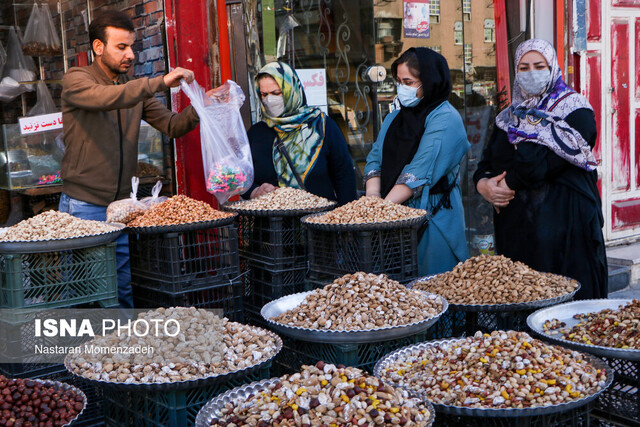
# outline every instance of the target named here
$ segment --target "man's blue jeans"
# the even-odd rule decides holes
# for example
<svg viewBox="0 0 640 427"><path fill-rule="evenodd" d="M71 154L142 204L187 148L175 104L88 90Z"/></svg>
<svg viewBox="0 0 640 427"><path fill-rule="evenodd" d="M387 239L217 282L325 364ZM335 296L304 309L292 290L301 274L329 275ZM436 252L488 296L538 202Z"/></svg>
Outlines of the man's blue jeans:
<svg viewBox="0 0 640 427"><path fill-rule="evenodd" d="M127 234L122 234L116 241L116 258L118 289L118 300L122 308L133 308L133 301L131 283L131 274L129 258L129 244ZM69 197L62 192L59 204L59 211L68 213L78 218L91 220L106 221L106 207L93 204Z"/></svg>

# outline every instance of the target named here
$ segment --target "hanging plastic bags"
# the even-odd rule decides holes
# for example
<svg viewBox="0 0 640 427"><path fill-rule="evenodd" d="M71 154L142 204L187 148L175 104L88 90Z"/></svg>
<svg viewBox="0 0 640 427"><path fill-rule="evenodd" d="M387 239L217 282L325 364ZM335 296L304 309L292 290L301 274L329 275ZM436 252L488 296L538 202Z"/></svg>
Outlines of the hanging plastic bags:
<svg viewBox="0 0 640 427"><path fill-rule="evenodd" d="M0 44L0 79L3 75L3 71L7 60L7 55L6 51L2 45L1 41Z"/></svg>
<svg viewBox="0 0 640 427"><path fill-rule="evenodd" d="M42 80L37 85L37 101L35 105L27 112L26 116L34 116L48 114L57 112L56 106L46 85Z"/></svg>
<svg viewBox="0 0 640 427"><path fill-rule="evenodd" d="M35 56L52 56L62 54L61 45L47 4L43 4L40 8L37 3L34 3L31 14L28 21L23 41L23 52L28 55Z"/></svg>
<svg viewBox="0 0 640 427"><path fill-rule="evenodd" d="M139 184L139 178L134 176L131 181L132 187L132 191L129 198L115 201L109 204L107 208L107 222L117 222L126 224L144 213L148 208L145 204L137 200L137 192Z"/></svg>
<svg viewBox="0 0 640 427"><path fill-rule="evenodd" d="M29 84L19 84L19 82L32 81L36 79L35 66L32 61L27 61L27 57L23 55L21 44L16 31L13 26L9 32L7 45L6 60L1 76L0 85L0 102L9 102L24 92L33 90L35 85Z"/></svg>
<svg viewBox="0 0 640 427"><path fill-rule="evenodd" d="M147 209L152 207L154 205L165 201L169 198L165 196L159 196L162 188L162 181L157 181L151 191L152 195L144 198L139 201L146 205Z"/></svg>
<svg viewBox="0 0 640 427"><path fill-rule="evenodd" d="M244 101L245 97L241 89L235 82L228 80L218 91L215 98L209 98L203 89L195 81L188 85L183 79L180 86L190 100L200 118L201 147L206 186L208 192L214 194L220 204L224 204L232 196L243 193L252 185L254 172L250 148L247 136L240 113L240 108Z"/></svg>

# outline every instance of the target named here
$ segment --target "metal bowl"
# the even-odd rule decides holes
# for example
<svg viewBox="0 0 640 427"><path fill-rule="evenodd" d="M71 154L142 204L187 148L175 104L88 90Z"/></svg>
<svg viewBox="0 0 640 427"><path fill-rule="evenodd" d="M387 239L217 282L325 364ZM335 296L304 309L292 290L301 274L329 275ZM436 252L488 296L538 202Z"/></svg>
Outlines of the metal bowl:
<svg viewBox="0 0 640 427"><path fill-rule="evenodd" d="M125 225L120 223L106 223L114 227L113 231L97 234L85 236L61 239L40 240L28 241L4 241L0 242L0 253L38 253L87 248L107 244L117 239L125 227Z"/></svg>
<svg viewBox="0 0 640 427"><path fill-rule="evenodd" d="M259 216L301 216L309 214L328 211L334 208L337 204L337 202L332 202L326 206L314 208L278 210L279 209L246 209L241 205L246 204L250 201L239 201L237 202L227 203L222 206L223 211L236 212L242 215Z"/></svg>
<svg viewBox="0 0 640 427"><path fill-rule="evenodd" d="M309 219L316 216L324 215L326 213L324 212L307 215L301 218L302 224L311 229L327 231L356 231L379 230L383 230L401 228L409 228L418 227L427 221L427 213L419 217L405 219L401 220L381 222L369 223L339 224L331 224L310 222Z"/></svg>
<svg viewBox="0 0 640 427"><path fill-rule="evenodd" d="M547 320L556 319L565 323L568 330L580 322L572 316L578 314L582 314L600 311L606 309L616 309L621 305L625 305L633 300L621 299L596 299L594 300L584 300L567 303L543 309L537 311L528 316L527 320L527 324L531 330L544 339L551 341L560 345L582 351L588 352L597 356L629 360L634 361L640 361L640 349L623 349L586 344L567 340L558 335L554 335L544 331L543 325Z"/></svg>
<svg viewBox="0 0 640 427"><path fill-rule="evenodd" d="M606 384L595 393L578 400L554 405L525 408L504 408L500 409L490 408L473 408L442 404L431 401L436 410L446 414L487 418L505 418L538 416L567 411L583 406L596 399L613 381L614 371L603 361L585 353L584 359L598 369L606 370ZM399 359L404 358L414 350L419 350L445 344L454 344L465 339L443 339L408 346L390 353L378 361L374 367L373 374L377 377L382 379L382 371ZM413 395L429 399L429 395L418 393L400 384L391 383L391 385L402 387L406 389Z"/></svg>
<svg viewBox="0 0 640 427"><path fill-rule="evenodd" d="M71 391L76 394L82 396L83 406L82 410L78 412L75 418L68 423L64 425L64 427L74 425L76 421L80 418L87 406L88 402L87 398L84 392L78 388L66 383L57 381L50 380L36 379L30 379L30 381L38 382L46 386L52 387L66 391L70 390Z"/></svg>
<svg viewBox="0 0 640 427"><path fill-rule="evenodd" d="M275 322L271 319L286 311L293 309L302 303L308 295L315 291L307 291L286 296L268 303L261 309L261 314L271 328L282 334L304 341L334 344L356 344L369 343L397 339L417 334L426 330L434 324L448 310L448 302L440 296L435 294L424 292L425 298L431 298L438 299L442 305L442 311L437 315L412 324L390 327L348 331L333 331L289 326Z"/></svg>

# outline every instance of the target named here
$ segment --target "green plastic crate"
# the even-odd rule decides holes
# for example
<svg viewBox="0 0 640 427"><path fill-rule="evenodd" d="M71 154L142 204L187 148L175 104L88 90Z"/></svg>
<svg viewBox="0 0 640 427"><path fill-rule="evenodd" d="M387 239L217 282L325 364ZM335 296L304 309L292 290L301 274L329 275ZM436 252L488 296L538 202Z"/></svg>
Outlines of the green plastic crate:
<svg viewBox="0 0 640 427"><path fill-rule="evenodd" d="M28 309L39 310L47 308L58 308L87 303L98 303L104 307L117 306L117 279L115 249L116 243L87 248L40 253L24 253L0 254L0 309ZM19 321L19 319L3 319L10 321Z"/></svg>
<svg viewBox="0 0 640 427"><path fill-rule="evenodd" d="M426 333L422 333L398 339L365 344L331 344L308 342L282 336L283 348L274 361L274 374L278 376L299 371L302 365L312 365L319 361L359 368L367 371L372 372L375 365L382 357L391 352L409 345L425 341Z"/></svg>
<svg viewBox="0 0 640 427"><path fill-rule="evenodd" d="M206 403L216 396L235 387L255 381L270 378L270 366L266 366L245 376L239 377L225 383L191 388L185 390L152 392L148 391L125 392L109 387L103 387L103 403L106 425L111 426L180 427L193 426L198 412Z"/></svg>

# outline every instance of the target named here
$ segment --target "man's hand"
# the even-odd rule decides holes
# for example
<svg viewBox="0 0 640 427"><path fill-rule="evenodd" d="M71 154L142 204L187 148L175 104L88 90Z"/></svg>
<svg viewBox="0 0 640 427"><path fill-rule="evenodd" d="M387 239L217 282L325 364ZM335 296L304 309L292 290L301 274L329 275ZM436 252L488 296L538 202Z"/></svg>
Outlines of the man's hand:
<svg viewBox="0 0 640 427"><path fill-rule="evenodd" d="M253 190L250 196L250 199L255 199L253 198L259 197L275 190L278 187L276 187L269 183L263 183L263 184Z"/></svg>
<svg viewBox="0 0 640 427"><path fill-rule="evenodd" d="M194 79L194 75L193 71L178 67L173 70L164 76L164 82L168 88L177 87L180 83L180 79L185 79L187 83L191 83Z"/></svg>
<svg viewBox="0 0 640 427"><path fill-rule="evenodd" d="M478 181L477 188L478 192L489 202L495 207L497 212L499 213L499 208L508 206L509 202L514 198L515 192L508 187L505 180L506 172L491 178L484 178Z"/></svg>

